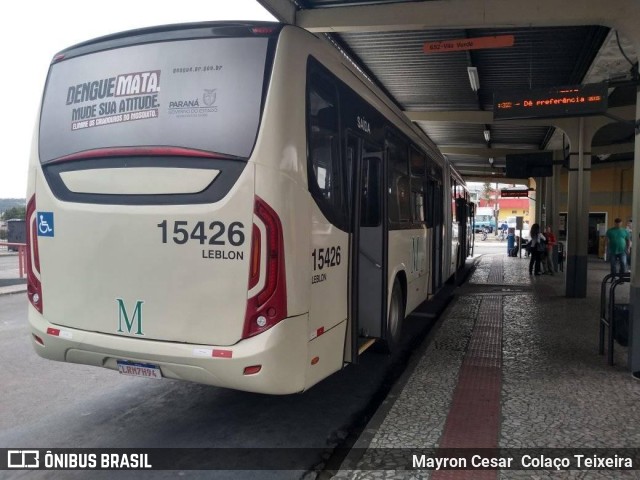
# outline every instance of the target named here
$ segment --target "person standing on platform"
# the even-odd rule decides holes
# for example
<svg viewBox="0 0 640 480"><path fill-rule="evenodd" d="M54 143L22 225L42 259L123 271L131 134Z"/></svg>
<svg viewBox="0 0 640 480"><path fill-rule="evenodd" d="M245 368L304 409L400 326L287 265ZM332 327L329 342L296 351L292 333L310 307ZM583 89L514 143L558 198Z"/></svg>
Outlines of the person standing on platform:
<svg viewBox="0 0 640 480"><path fill-rule="evenodd" d="M529 274L532 275L535 270L535 275L541 275L541 259L542 255L545 251L544 243L547 239L540 232L539 224L535 223L531 226L530 234L529 251L530 251Z"/></svg>
<svg viewBox="0 0 640 480"><path fill-rule="evenodd" d="M554 271L553 252L554 247L557 243L556 238L552 230L552 226L548 225L545 230L546 246L546 252L545 261L546 273L552 275Z"/></svg>
<svg viewBox="0 0 640 480"><path fill-rule="evenodd" d="M616 264L620 262L619 273L624 273L627 269L627 254L629 250L631 242L629 232L620 225L622 221L619 217L614 220L614 227L609 228L606 233L606 249L611 268L611 274L616 274Z"/></svg>
<svg viewBox="0 0 640 480"><path fill-rule="evenodd" d="M519 252L518 247L516 243L516 237L514 228L509 228L507 236L507 253L509 257L517 257Z"/></svg>

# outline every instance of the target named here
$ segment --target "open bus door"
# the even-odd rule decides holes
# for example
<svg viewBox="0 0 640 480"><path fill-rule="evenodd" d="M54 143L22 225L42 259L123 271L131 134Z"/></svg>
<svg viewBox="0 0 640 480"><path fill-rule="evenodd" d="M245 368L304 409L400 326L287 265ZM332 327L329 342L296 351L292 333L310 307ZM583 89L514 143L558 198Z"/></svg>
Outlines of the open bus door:
<svg viewBox="0 0 640 480"><path fill-rule="evenodd" d="M384 189L386 174L383 159L383 149L355 136L350 135L347 139L347 156L348 168L357 174L351 175L352 183L352 230L350 264L350 346L344 359L357 364L359 354L383 336L387 309L387 228Z"/></svg>

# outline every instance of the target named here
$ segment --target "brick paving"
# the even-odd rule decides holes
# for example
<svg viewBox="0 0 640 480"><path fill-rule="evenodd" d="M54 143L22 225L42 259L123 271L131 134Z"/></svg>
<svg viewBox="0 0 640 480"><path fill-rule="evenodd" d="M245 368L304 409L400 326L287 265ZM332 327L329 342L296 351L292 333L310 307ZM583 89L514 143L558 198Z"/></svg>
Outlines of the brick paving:
<svg viewBox="0 0 640 480"><path fill-rule="evenodd" d="M537 277L528 275L528 259L512 258L501 255L484 255L469 281L457 291L456 298L444 313L438 331L399 389L390 395L392 406L380 411L372 420L357 448L366 450L357 463L337 473L334 478L426 479L430 478L491 479L599 479L640 478L640 472L619 470L484 470L414 470L406 463L408 450L473 446L517 449L548 448L640 448L640 383L632 378L626 367L627 349L616 344L614 367L609 367L604 356L598 355L598 338L600 282L609 268L605 262L592 261L589 265L587 299L564 298L564 273ZM399 459L395 464L377 463L382 452L396 452Z"/></svg>

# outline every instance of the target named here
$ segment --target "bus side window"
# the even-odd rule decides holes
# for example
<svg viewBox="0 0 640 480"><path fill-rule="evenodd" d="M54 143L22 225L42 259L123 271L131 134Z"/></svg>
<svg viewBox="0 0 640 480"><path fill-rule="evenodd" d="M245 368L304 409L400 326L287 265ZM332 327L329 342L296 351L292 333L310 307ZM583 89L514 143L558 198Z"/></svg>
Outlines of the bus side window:
<svg viewBox="0 0 640 480"><path fill-rule="evenodd" d="M429 178L426 185L425 200L426 205L425 206L426 211L425 220L428 228L433 228L435 225L435 214L434 210L436 202L434 197L435 193L435 182L433 179Z"/></svg>
<svg viewBox="0 0 640 480"><path fill-rule="evenodd" d="M412 148L411 151L411 191L412 223L424 223L426 218L426 210L424 189L425 177L426 159L424 155Z"/></svg>
<svg viewBox="0 0 640 480"><path fill-rule="evenodd" d="M330 203L336 197L332 191L334 183L333 181L334 177L333 164L333 154L332 137L326 137L311 147L311 162L316 183L323 198Z"/></svg>
<svg viewBox="0 0 640 480"><path fill-rule="evenodd" d="M337 107L338 99L337 89L329 79L314 72L310 77L307 111L309 167L308 172L309 189L321 210L330 221L340 227L345 228L347 215L345 197L342 191L343 187L342 176L340 165L340 144L338 116L339 112Z"/></svg>
<svg viewBox="0 0 640 480"><path fill-rule="evenodd" d="M425 214L424 207L425 209L424 200L424 195L422 191L417 191L412 189L412 193L413 219L413 223L425 223Z"/></svg>
<svg viewBox="0 0 640 480"><path fill-rule="evenodd" d="M442 173L442 169L436 165L433 159L429 158L427 162L427 187L426 198L427 208L426 221L428 228L434 228L442 225L444 212L443 211L443 202Z"/></svg>
<svg viewBox="0 0 640 480"><path fill-rule="evenodd" d="M376 227L380 225L381 219L381 199L380 190L382 189L381 174L381 158L382 152L377 148L370 145L365 145L363 154L362 165L362 185L361 208L361 226L366 227Z"/></svg>
<svg viewBox="0 0 640 480"><path fill-rule="evenodd" d="M314 119L312 116L312 137L310 141L311 164L316 178L316 182L324 199L335 205L340 199L338 188L339 188L338 150L337 129L337 111L332 105L318 110Z"/></svg>
<svg viewBox="0 0 640 480"><path fill-rule="evenodd" d="M389 210L389 220L393 223L402 223L409 222L411 217L410 184L408 162L408 148L404 143L393 140L388 142L387 151L388 158Z"/></svg>
<svg viewBox="0 0 640 480"><path fill-rule="evenodd" d="M456 223L456 218L455 197L455 180L451 179L451 185L449 195L450 195L449 202L450 200L451 210L451 219L453 223Z"/></svg>

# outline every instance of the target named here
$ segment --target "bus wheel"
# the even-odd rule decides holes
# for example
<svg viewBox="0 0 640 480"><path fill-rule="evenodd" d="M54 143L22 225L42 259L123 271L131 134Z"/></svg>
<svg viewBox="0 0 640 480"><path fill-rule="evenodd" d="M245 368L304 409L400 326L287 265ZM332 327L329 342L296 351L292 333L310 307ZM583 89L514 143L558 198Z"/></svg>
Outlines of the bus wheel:
<svg viewBox="0 0 640 480"><path fill-rule="evenodd" d="M399 280L395 279L392 292L389 309L389 313L387 321L385 341L385 350L390 353L395 352L398 348L402 331L402 327L404 318L404 299L401 286Z"/></svg>

